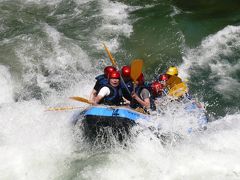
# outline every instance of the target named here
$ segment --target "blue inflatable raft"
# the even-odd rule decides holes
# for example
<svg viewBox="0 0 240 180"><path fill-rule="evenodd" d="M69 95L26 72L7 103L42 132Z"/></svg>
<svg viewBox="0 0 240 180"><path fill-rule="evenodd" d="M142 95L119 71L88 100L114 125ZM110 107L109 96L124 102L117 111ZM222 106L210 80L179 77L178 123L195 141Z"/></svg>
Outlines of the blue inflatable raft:
<svg viewBox="0 0 240 180"><path fill-rule="evenodd" d="M150 117L149 116L133 110L129 108L124 107L110 106L92 106L85 110L84 115L87 118L91 117L96 116L100 119L108 119L111 121L115 121L119 119L125 119L125 120L130 122L133 123L140 119L145 120L146 120Z"/></svg>
<svg viewBox="0 0 240 180"><path fill-rule="evenodd" d="M200 106L200 104L194 101L189 101L189 102L185 104L184 108L187 112L191 114L191 113L195 113L197 117L197 122L199 131L200 130L205 130L207 129L208 117L206 112L204 108ZM191 132L192 130L192 128L189 128L188 131Z"/></svg>
<svg viewBox="0 0 240 180"><path fill-rule="evenodd" d="M122 134L128 136L130 133L130 129L141 120L142 121L149 121L153 115L144 114L136 111L132 109L126 107L116 106L106 106L101 105L97 106L91 106L83 111L78 113L74 118L75 124L79 124L78 127L82 129L86 137L90 138L91 141L94 140L101 135L104 131L111 132L114 136L116 135L121 142L124 138ZM201 129L205 130L208 122L208 119L204 110L204 109L199 107L196 103L192 101L188 101L187 103L184 103L184 108L189 114L193 113L198 115L196 124L198 124L196 129ZM187 130L190 134L196 127L189 127Z"/></svg>
<svg viewBox="0 0 240 180"><path fill-rule="evenodd" d="M81 123L80 127L83 129L85 136L91 138L89 139L94 140L101 132L106 131L111 131L113 135L117 135L120 141L123 140L122 134L129 135L131 127L136 124L138 120L149 120L150 116L149 115L138 112L126 107L114 106L90 106L75 117L75 121Z"/></svg>

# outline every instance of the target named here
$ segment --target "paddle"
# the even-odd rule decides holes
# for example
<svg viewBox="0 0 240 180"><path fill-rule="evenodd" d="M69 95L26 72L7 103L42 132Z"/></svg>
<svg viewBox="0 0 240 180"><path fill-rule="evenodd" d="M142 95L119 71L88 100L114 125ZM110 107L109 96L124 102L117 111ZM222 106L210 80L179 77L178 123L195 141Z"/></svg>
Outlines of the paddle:
<svg viewBox="0 0 240 180"><path fill-rule="evenodd" d="M52 107L45 110L46 111L57 111L70 110L82 108L84 107Z"/></svg>
<svg viewBox="0 0 240 180"><path fill-rule="evenodd" d="M116 62L113 57L111 53L105 44L103 43L105 49L111 61L113 66L118 69L119 69ZM128 88L121 75L120 74L120 79L128 93L129 93L130 96L131 94Z"/></svg>
<svg viewBox="0 0 240 180"><path fill-rule="evenodd" d="M70 97L70 99L71 99L82 102L90 104L91 104L93 103L89 102L89 100L85 98L77 96L73 96L75 97Z"/></svg>
<svg viewBox="0 0 240 180"><path fill-rule="evenodd" d="M116 62L112 56L112 55L106 45L103 43L105 49L111 61L113 66L117 68L117 66Z"/></svg>
<svg viewBox="0 0 240 180"><path fill-rule="evenodd" d="M49 108L46 110L44 111L56 111L69 110L81 108L83 107L51 107L53 108ZM88 102L90 101L82 97L76 96L73 97L70 97L70 99L71 99L82 102L89 104L93 104L90 102Z"/></svg>
<svg viewBox="0 0 240 180"><path fill-rule="evenodd" d="M141 74L142 73L143 61L142 59L134 59L131 64L131 71L130 75L133 81L136 82L136 81Z"/></svg>
<svg viewBox="0 0 240 180"><path fill-rule="evenodd" d="M142 59L134 59L131 64L131 71L130 76L134 83L134 91L135 93L135 88L136 82L138 78L141 74L142 73L143 61Z"/></svg>
<svg viewBox="0 0 240 180"><path fill-rule="evenodd" d="M172 87L169 92L168 95L173 96L178 98L179 97L183 95L187 92L188 89L185 83L183 82L178 84L177 84Z"/></svg>

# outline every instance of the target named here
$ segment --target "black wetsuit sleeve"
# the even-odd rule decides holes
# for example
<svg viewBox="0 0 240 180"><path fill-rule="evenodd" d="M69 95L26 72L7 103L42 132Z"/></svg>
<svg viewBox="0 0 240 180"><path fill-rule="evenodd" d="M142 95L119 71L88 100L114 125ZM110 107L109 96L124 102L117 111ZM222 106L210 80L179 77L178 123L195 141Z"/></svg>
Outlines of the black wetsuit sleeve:
<svg viewBox="0 0 240 180"><path fill-rule="evenodd" d="M99 82L97 81L95 84L93 89L97 91L99 91L101 87Z"/></svg>

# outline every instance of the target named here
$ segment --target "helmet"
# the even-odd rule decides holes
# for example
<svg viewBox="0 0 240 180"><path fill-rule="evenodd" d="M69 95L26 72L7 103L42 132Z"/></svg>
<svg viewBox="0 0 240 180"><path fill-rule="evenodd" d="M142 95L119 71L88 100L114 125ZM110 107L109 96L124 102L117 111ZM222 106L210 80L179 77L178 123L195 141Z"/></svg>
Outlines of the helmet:
<svg viewBox="0 0 240 180"><path fill-rule="evenodd" d="M110 79L120 79L120 73L118 71L114 71L110 73L108 77Z"/></svg>
<svg viewBox="0 0 240 180"><path fill-rule="evenodd" d="M121 72L122 72L122 76L125 77L130 77L131 70L130 66L123 66Z"/></svg>
<svg viewBox="0 0 240 180"><path fill-rule="evenodd" d="M111 72L116 71L116 68L112 66L108 66L104 68L104 74L107 78Z"/></svg>
<svg viewBox="0 0 240 180"><path fill-rule="evenodd" d="M171 75L178 75L178 71L177 67L173 66L172 66L170 67L169 67L166 73L166 74Z"/></svg>
<svg viewBox="0 0 240 180"><path fill-rule="evenodd" d="M154 81L151 85L151 89L153 93L154 94L158 94L162 91L163 87L163 85L158 81Z"/></svg>
<svg viewBox="0 0 240 180"><path fill-rule="evenodd" d="M137 80L139 83L139 84L143 84L144 82L144 77L143 73L141 73Z"/></svg>
<svg viewBox="0 0 240 180"><path fill-rule="evenodd" d="M169 79L169 75L167 74L161 74L159 77L159 81L167 81Z"/></svg>

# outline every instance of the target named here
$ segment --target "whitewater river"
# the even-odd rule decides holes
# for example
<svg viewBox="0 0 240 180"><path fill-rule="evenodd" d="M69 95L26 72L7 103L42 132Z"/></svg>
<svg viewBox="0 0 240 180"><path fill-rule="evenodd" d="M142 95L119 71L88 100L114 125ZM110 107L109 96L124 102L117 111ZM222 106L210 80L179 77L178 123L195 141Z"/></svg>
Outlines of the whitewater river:
<svg viewBox="0 0 240 180"><path fill-rule="evenodd" d="M130 180L206 180L240 180L240 92L240 2L236 0L231 0L191 2L187 0L118 0L114 1L106 0L0 0L0 180ZM210 121L207 131L188 134L178 143L174 142L163 145L155 135L148 130L142 131L125 146L119 145L116 141L108 148L91 148L81 140L81 132L73 134L72 123L73 115L88 105L68 99L71 96L81 96L87 98L95 82L94 77L101 73L104 67L111 64L102 44L104 41L120 66L130 63L133 58L144 58L144 69L145 79L149 81L165 70L169 65L176 65L179 69L181 78L186 79L192 95L205 105ZM173 131L177 130L186 132L180 128L183 122L193 117L187 115L184 110L178 109L174 106L169 106L164 113L152 119L149 123L157 128L161 122L166 129ZM61 111L45 111L50 107L67 107L79 107L75 110Z"/></svg>

